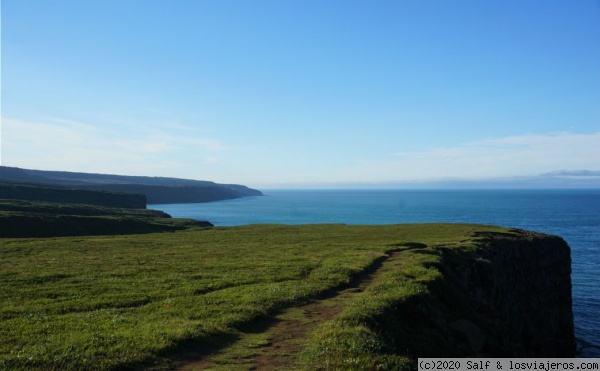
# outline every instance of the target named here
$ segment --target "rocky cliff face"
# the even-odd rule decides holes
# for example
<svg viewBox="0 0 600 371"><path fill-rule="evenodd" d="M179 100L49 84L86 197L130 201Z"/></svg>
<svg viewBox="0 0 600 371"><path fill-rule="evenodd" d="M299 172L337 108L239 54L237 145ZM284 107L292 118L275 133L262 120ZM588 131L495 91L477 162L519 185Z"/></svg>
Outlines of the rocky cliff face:
<svg viewBox="0 0 600 371"><path fill-rule="evenodd" d="M571 268L570 249L566 242L559 237L517 230L518 234L502 234L498 233L481 235L483 243L466 256L451 249L442 249L444 270L447 276L456 286L471 308L470 314L450 324L453 332L467 340L474 355L501 357L574 357L576 350L574 334L571 292Z"/></svg>
<svg viewBox="0 0 600 371"><path fill-rule="evenodd" d="M74 204L83 204L96 205L108 207L133 208L146 209L146 196L141 193L124 193L103 191L87 190L37 184L0 183L0 199L23 200Z"/></svg>

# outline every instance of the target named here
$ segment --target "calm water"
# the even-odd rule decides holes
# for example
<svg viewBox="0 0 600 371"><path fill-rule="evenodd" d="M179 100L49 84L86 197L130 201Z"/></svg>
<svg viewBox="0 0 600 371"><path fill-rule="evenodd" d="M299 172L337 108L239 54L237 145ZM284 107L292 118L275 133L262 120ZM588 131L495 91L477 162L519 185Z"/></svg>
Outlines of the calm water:
<svg viewBox="0 0 600 371"><path fill-rule="evenodd" d="M489 224L520 228L559 235L567 241L572 249L573 306L575 318L575 328L582 357L600 357L600 253L600 190L498 190L406 191L378 190L374 191L358 190L270 190L264 192L265 196L198 204L151 205L150 208L163 210L173 216L207 220L218 226L228 226L261 223L305 224L310 223L385 224L429 222L461 222Z"/></svg>

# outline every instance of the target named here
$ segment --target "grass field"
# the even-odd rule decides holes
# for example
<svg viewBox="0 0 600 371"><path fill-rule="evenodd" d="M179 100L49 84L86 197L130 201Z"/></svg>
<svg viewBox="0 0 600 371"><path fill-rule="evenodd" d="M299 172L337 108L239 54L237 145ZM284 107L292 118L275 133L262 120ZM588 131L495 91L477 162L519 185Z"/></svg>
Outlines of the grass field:
<svg viewBox="0 0 600 371"><path fill-rule="evenodd" d="M423 340L411 326L390 317L390 311L397 311L401 304L427 294L431 283L440 278L438 249L471 249L477 241L475 232L507 232L503 228L473 225L422 224L387 226L306 225L302 226L266 225L188 230L166 233L115 236L0 239L0 369L80 370L85 369L146 368L160 369L169 367L173 353L192 344L214 346L235 335L238 328L279 309L295 306L319 294L344 285L390 251L403 250L405 254L397 266L382 273L381 278L351 302L339 317L320 326L308 339L297 363L299 368L318 368L323 365L345 368L373 365L401 367L410 357L407 344L390 343L380 324L389 324L394 331L405 331L418 347Z"/></svg>

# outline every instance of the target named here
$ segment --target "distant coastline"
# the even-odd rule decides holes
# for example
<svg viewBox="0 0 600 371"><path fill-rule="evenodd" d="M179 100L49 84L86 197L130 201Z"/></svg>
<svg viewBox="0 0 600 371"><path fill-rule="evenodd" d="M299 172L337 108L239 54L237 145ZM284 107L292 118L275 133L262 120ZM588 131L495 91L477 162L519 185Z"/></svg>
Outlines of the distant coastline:
<svg viewBox="0 0 600 371"><path fill-rule="evenodd" d="M140 194L145 194L147 204L190 203L198 203L240 198L248 196L260 196L263 192L238 184L221 184L209 181L162 177L132 176L59 171L49 171L25 169L14 167L0 166L0 182L20 183L58 187L66 187L73 189Z"/></svg>

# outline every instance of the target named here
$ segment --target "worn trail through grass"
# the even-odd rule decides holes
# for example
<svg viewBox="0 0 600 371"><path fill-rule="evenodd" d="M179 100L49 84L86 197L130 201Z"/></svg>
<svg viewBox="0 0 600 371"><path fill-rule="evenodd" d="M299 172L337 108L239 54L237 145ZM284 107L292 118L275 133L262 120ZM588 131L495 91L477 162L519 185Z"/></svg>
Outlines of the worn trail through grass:
<svg viewBox="0 0 600 371"><path fill-rule="evenodd" d="M46 238L0 238L0 361L0 369L62 370L165 369L187 368L242 369L293 368L328 362L345 366L345 360L385 366L391 362L402 363L407 357L390 353L396 348L369 326L370 322L387 326L387 313L407 300L428 294L426 285L442 275L435 267L440 264L443 250L464 254L477 243L478 235L484 232L506 232L505 228L460 224L418 224L412 225L358 226L336 225L258 225L190 230L156 234ZM400 260L391 250L402 251Z"/></svg>
<svg viewBox="0 0 600 371"><path fill-rule="evenodd" d="M343 288L332 290L304 304L286 309L257 321L240 329L239 336L233 343L211 354L195 354L191 352L183 359L176 362L175 369L188 371L208 369L215 370L284 370L296 368L297 354L303 349L305 339L310 332L318 325L332 319L342 311L348 302L370 285L376 282L381 273L397 268L402 262L401 256L403 250L395 250L388 253L355 277L350 284Z"/></svg>

